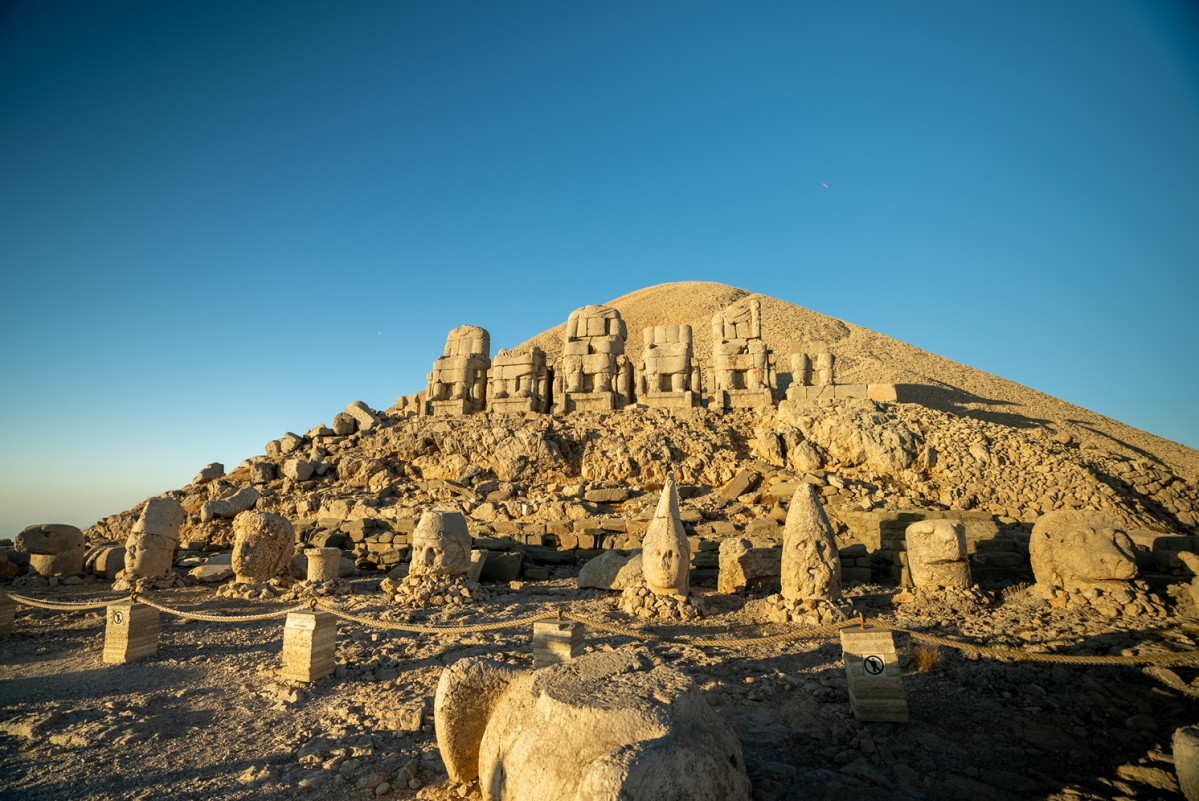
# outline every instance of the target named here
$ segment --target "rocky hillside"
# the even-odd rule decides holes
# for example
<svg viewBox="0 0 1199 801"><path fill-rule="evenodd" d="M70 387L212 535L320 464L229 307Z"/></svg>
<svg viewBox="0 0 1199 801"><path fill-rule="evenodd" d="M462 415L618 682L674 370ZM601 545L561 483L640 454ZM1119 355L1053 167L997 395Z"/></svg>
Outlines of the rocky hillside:
<svg viewBox="0 0 1199 801"><path fill-rule="evenodd" d="M804 342L826 341L836 356L837 382L846 384L897 383L900 402L912 402L960 416L1002 424L1014 428L1064 433L1089 446L1159 463L1191 480L1199 479L1199 451L1131 427L1021 385L928 352L879 333L761 294L762 336L775 354L782 387L790 382L789 354L799 351ZM656 325L692 325L695 350L705 370L711 362L711 316L751 292L722 284L706 282L679 282L645 288L605 303L619 310L628 325L628 353L640 354L643 327ZM539 345L554 359L561 351L561 338L568 310L564 310L562 325L531 338L526 344Z"/></svg>
<svg viewBox="0 0 1199 801"><path fill-rule="evenodd" d="M376 413L357 403L302 435L289 432L227 474L215 467L175 493L189 514L181 538L196 545L229 543L233 515L249 507L286 515L309 543L335 542L353 551L360 567L388 567L404 560L411 525L429 505L456 506L466 513L476 536L573 553L570 561L602 548L635 546L667 470L674 469L681 484L688 533L713 541L734 534L768 538L775 535L797 481L817 484L844 546L862 541L861 516L919 509L924 513L965 512L1017 534L1044 512L1068 507L1105 511L1132 529L1179 534L1199 532L1199 490L1194 475L1196 453L1024 388L859 328L774 299L762 298L764 336L780 354L816 338L833 343L841 382L936 382L922 391L910 386L897 404L842 400L723 414L701 409L672 412L635 407L607 414L501 416L483 413L457 418L418 417L402 404ZM690 323L701 360L710 353L710 314L747 293L718 284L673 284L643 290L612 302L628 321L631 342L648 323ZM86 532L92 541L125 538L137 508L102 520ZM531 340L553 353L559 344L551 331Z"/></svg>

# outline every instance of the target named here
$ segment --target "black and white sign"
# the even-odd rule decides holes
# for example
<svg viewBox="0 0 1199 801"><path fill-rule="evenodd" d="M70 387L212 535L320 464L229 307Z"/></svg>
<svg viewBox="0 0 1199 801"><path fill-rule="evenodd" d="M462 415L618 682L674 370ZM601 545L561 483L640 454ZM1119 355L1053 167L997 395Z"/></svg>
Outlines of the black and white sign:
<svg viewBox="0 0 1199 801"><path fill-rule="evenodd" d="M863 667L867 676L875 677L883 675L885 668L885 663L883 657L876 655L868 655L863 657Z"/></svg>

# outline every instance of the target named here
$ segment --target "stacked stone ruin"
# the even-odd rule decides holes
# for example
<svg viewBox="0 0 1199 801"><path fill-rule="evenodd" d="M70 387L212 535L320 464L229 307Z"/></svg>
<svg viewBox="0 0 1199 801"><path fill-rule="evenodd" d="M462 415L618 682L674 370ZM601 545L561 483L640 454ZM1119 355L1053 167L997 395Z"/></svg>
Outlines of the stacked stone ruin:
<svg viewBox="0 0 1199 801"><path fill-rule="evenodd" d="M626 352L627 327L618 309L597 305L583 306L569 315L562 339L562 354L553 365L538 346L501 351L491 360L489 334L484 328L466 324L449 332L443 355L435 359L424 393L397 399L398 409L414 407L423 415L450 416L487 411L498 414L597 412L621 410L636 403L649 408L689 409L705 406L718 411L775 406L780 397L774 355L762 337L761 300L750 296L713 315L709 397L705 399L703 375L695 355L691 325L657 325L643 329L643 349L635 362ZM840 385L834 381L834 354L821 342L791 356L792 381L785 398L799 404L835 398L867 398L880 401L896 401L894 384ZM339 433L350 433L354 426L348 419Z"/></svg>

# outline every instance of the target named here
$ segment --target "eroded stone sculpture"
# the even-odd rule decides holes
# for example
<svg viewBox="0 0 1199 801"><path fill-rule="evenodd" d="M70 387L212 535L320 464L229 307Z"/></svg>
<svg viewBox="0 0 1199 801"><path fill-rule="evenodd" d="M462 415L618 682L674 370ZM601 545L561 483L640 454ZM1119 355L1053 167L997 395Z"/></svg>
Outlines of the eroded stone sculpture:
<svg viewBox="0 0 1199 801"><path fill-rule="evenodd" d="M834 530L824 511L814 486L806 482L800 484L791 499L784 528L780 572L781 595L769 598L771 619L777 622L798 621L819 625L844 619L850 610L842 600L841 565Z"/></svg>
<svg viewBox="0 0 1199 801"><path fill-rule="evenodd" d="M550 382L546 354L541 348L534 346L526 349L500 350L492 362L488 377L487 396L487 409L493 413L510 414L533 412L542 413L548 411L550 392Z"/></svg>
<svg viewBox="0 0 1199 801"><path fill-rule="evenodd" d="M171 571L174 554L179 542L179 531L185 517L183 508L179 501L172 498L149 498L126 540L125 547L125 573L129 576L162 576Z"/></svg>
<svg viewBox="0 0 1199 801"><path fill-rule="evenodd" d="M554 379L554 412L561 414L577 411L609 411L623 408L632 402L633 378L632 363L625 354L626 325L617 310L610 307L591 305L576 310L569 316L563 338L563 351L556 367Z"/></svg>
<svg viewBox="0 0 1199 801"><path fill-rule="evenodd" d="M657 663L644 648L628 647L613 651L588 654L559 665L526 671L479 658L462 659L444 670L433 701L437 743L452 782L478 781L483 800L490 801L534 799L619 799L637 801L748 801L750 789L739 741L730 726L711 708L692 679L670 667Z"/></svg>
<svg viewBox="0 0 1199 801"><path fill-rule="evenodd" d="M824 343L818 343L813 345L805 345L803 352L791 354L790 359L791 374L792 378L786 394L787 400L810 400L835 397L834 383L834 355Z"/></svg>
<svg viewBox="0 0 1199 801"><path fill-rule="evenodd" d="M680 619L694 618L701 614L697 599L690 597L690 546L680 518L679 505L673 473L668 473L654 514L643 537L641 559L643 582L627 588L622 593L621 606L627 613L645 617L660 617Z"/></svg>
<svg viewBox="0 0 1199 801"><path fill-rule="evenodd" d="M443 356L436 359L428 376L428 384L426 392L426 415L460 415L481 411L485 406L487 377L490 366L490 339L487 330L476 326L464 325L452 330L448 335Z"/></svg>
<svg viewBox="0 0 1199 801"><path fill-rule="evenodd" d="M412 535L412 554L408 575L400 579L386 578L381 584L384 593L390 596L393 603L411 607L442 606L459 606L486 598L486 594L468 574L471 567L471 539L465 517L458 511L430 510L422 515Z"/></svg>
<svg viewBox="0 0 1199 801"><path fill-rule="evenodd" d="M691 325L663 325L643 328L644 345L637 375L637 401L652 408L688 408L700 406L702 397L700 369L693 356Z"/></svg>
<svg viewBox="0 0 1199 801"><path fill-rule="evenodd" d="M68 524L39 524L28 526L17 534L14 545L16 551L29 553L29 570L31 575L44 577L77 575L82 572L86 552L84 538L81 529Z"/></svg>
<svg viewBox="0 0 1199 801"><path fill-rule="evenodd" d="M1029 541L1029 557L1036 581L1035 591L1052 605L1060 608L1091 607L1108 616L1137 613L1161 605L1147 595L1145 586L1134 582L1138 572L1135 557L1135 545L1121 524L1093 511L1062 509L1043 514L1035 524Z"/></svg>
<svg viewBox="0 0 1199 801"><path fill-rule="evenodd" d="M964 523L956 520L925 520L911 524L906 530L905 538L908 567L913 585L920 589L936 589L940 588L961 589L969 588L972 583L966 545Z"/></svg>
<svg viewBox="0 0 1199 801"><path fill-rule="evenodd" d="M262 583L285 574L294 550L294 528L289 520L279 515L254 511L244 511L237 515L233 520L234 538L232 565L236 581L243 583Z"/></svg>
<svg viewBox="0 0 1199 801"><path fill-rule="evenodd" d="M753 408L774 405L777 385L772 355L761 335L761 304L758 298L750 297L737 302L714 315L712 324L713 350L713 366L711 407L717 409Z"/></svg>

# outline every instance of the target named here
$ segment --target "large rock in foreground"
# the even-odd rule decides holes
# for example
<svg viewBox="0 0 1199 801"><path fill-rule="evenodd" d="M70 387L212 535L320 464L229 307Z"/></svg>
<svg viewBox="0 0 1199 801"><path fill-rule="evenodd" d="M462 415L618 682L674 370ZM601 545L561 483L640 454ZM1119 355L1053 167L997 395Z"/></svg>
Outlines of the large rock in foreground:
<svg viewBox="0 0 1199 801"><path fill-rule="evenodd" d="M1131 580L1137 576L1134 543L1118 524L1095 512L1071 510L1057 510L1044 515L1035 522L1029 545L1030 561L1037 583L1043 587L1071 591Z"/></svg>
<svg viewBox="0 0 1199 801"><path fill-rule="evenodd" d="M731 729L703 699L692 679L671 668L655 664L643 648L627 648L616 651L593 653L571 662L535 671L522 671L476 658L462 660L446 669L438 685L434 709L439 747L452 780L467 781L478 776L484 800L553 799L647 801L748 801L750 788L739 742Z"/></svg>

